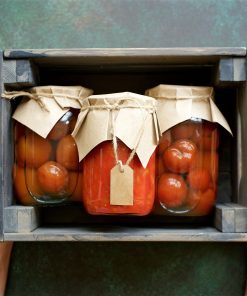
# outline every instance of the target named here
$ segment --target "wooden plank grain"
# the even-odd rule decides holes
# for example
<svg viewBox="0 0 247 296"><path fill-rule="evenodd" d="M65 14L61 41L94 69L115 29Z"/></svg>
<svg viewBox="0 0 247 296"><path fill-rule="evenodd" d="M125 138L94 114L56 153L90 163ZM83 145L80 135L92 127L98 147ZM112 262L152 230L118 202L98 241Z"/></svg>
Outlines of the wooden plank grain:
<svg viewBox="0 0 247 296"><path fill-rule="evenodd" d="M4 58L16 58L14 59L22 58L47 57L69 57L90 56L101 56L105 57L124 56L188 56L246 56L246 47L203 47L198 48L196 47L190 47L184 48L179 48L82 48L60 49L6 49L4 52Z"/></svg>
<svg viewBox="0 0 247 296"><path fill-rule="evenodd" d="M4 206L3 189L2 191L3 185L3 173L4 175L3 166L3 151L1 148L0 153L0 188L1 186L0 193L0 241L3 240L3 210ZM0 49L0 93L2 93L3 87L2 73L3 59L3 53ZM0 122L2 125L2 108L3 102L1 98L0 99ZM1 128L0 135L0 143L2 143L2 134L3 132Z"/></svg>
<svg viewBox="0 0 247 296"><path fill-rule="evenodd" d="M4 55L5 59L20 59L27 58L34 61L36 65L66 67L70 66L95 65L101 66L106 65L166 65L200 64L209 65L217 63L221 57L245 57L246 53L246 48L83 48L81 49L33 49L5 50Z"/></svg>
<svg viewBox="0 0 247 296"><path fill-rule="evenodd" d="M106 226L102 225L101 227L89 227L85 226L69 227L54 227L50 226L44 227L40 227L29 233L5 233L5 239L12 241L89 241L93 242L104 241L140 242L144 241L149 242L163 241L190 242L247 242L247 234L241 233L223 233L218 231L214 228L207 227L197 228L140 228L135 227L129 228L130 227Z"/></svg>

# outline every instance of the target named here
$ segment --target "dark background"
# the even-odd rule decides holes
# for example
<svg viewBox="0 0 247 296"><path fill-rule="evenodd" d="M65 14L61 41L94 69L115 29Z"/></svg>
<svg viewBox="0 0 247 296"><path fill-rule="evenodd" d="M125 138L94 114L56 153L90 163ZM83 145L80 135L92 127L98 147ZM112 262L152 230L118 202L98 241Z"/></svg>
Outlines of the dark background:
<svg viewBox="0 0 247 296"><path fill-rule="evenodd" d="M246 245L238 243L101 243L40 242L23 243L15 243L12 259L6 296L38 295L120 295L169 295L173 296L188 295L236 296L243 295L246 276ZM0 0L0 48L48 48L93 47L159 47L214 46L247 46L247 0L96 0Z"/></svg>

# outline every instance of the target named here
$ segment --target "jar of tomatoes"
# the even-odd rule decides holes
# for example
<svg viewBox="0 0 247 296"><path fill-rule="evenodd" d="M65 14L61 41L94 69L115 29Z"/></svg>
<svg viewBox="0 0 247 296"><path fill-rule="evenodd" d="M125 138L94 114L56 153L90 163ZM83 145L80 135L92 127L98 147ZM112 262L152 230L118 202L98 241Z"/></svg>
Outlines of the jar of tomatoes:
<svg viewBox="0 0 247 296"><path fill-rule="evenodd" d="M36 87L24 92L5 93L5 97L12 98L19 96L24 96L13 115L14 123L14 137L15 153L13 171L13 181L15 193L17 198L20 203L25 205L38 204L55 204L67 201L81 201L82 188L81 187L81 176L78 152L76 144L71 134L75 126L82 100L93 92L80 86L72 87L48 86L46 87Z"/></svg>
<svg viewBox="0 0 247 296"><path fill-rule="evenodd" d="M159 213L165 213L173 215L198 216L204 216L208 215L212 212L216 200L217 192L218 168L219 124L225 128L231 133L230 127L216 106L213 101L213 88L209 87L200 87L169 85L160 85L147 91L146 94L157 98L158 102L157 112L159 124L162 135L157 149L156 190L156 211Z"/></svg>
<svg viewBox="0 0 247 296"><path fill-rule="evenodd" d="M78 146L80 159L82 159L83 170L82 175L83 201L84 205L88 213L95 215L147 215L152 209L154 201L155 191L155 150L158 142L156 131L155 100L149 97L127 92L121 93L101 95L96 95L88 97L88 105L82 108L73 134Z"/></svg>

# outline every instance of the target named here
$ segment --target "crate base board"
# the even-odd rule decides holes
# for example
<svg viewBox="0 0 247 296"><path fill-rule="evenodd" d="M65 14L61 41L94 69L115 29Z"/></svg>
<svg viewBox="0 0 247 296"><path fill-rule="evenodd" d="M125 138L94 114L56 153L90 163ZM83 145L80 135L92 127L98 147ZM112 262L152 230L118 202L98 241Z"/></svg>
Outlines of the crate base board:
<svg viewBox="0 0 247 296"><path fill-rule="evenodd" d="M41 226L29 233L5 233L4 238L7 241L81 241L100 242L98 241L107 242L115 241L122 242L173 242L247 242L247 233L224 233L219 231L212 227L188 228L145 228L109 226L95 227L55 227L49 226L45 227Z"/></svg>
<svg viewBox="0 0 247 296"><path fill-rule="evenodd" d="M27 206L11 206L4 209L4 240L23 241L27 240L30 241L42 240L47 241L112 241L247 241L247 207L232 203L221 204L216 205L215 218L215 227L195 226L170 225L168 226L148 223L141 225L134 224L130 226L128 225L125 226L107 222L102 224L82 223L78 224L74 227L68 225L58 224L55 226L51 224L45 224L40 217L42 208Z"/></svg>

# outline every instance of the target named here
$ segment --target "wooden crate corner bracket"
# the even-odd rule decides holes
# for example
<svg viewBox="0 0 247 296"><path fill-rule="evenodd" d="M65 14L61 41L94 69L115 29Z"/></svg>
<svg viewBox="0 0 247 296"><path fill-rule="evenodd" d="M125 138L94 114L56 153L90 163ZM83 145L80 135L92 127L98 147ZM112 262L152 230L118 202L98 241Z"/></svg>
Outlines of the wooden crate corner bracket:
<svg viewBox="0 0 247 296"><path fill-rule="evenodd" d="M215 222L215 227L222 232L235 233L246 233L247 231L247 207L238 204L232 203L225 203L227 204L222 204L216 205Z"/></svg>
<svg viewBox="0 0 247 296"><path fill-rule="evenodd" d="M29 206L10 206L4 208L4 232L7 233L27 233L32 231L37 228L40 224L40 216L39 209L35 207Z"/></svg>
<svg viewBox="0 0 247 296"><path fill-rule="evenodd" d="M4 84L6 87L10 87L16 89L18 89L26 87L31 87L37 85L38 81L38 71L37 69L31 61L27 59L21 59L19 60L5 60L3 64L3 78Z"/></svg>

